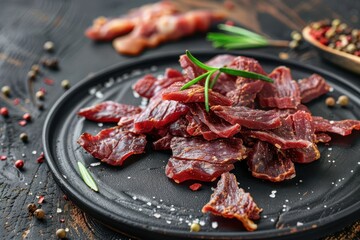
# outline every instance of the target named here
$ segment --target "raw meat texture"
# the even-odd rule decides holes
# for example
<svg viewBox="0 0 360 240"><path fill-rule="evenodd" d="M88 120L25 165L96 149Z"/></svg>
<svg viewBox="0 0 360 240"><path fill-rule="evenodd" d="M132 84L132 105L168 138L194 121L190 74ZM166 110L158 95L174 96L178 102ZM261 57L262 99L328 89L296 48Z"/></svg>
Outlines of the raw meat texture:
<svg viewBox="0 0 360 240"><path fill-rule="evenodd" d="M189 123L186 130L189 135L192 136L201 136L205 139L209 141L212 140L219 138L221 136L219 136L210 130L208 126L207 126L200 120L199 116L189 113L185 116Z"/></svg>
<svg viewBox="0 0 360 240"><path fill-rule="evenodd" d="M139 107L125 104L121 104L116 102L110 101L105 101L90 107L84 108L79 110L78 115L84 117L88 120L105 123L106 122L110 122L117 123L120 119L121 117L125 117L134 115L139 113L143 110Z"/></svg>
<svg viewBox="0 0 360 240"><path fill-rule="evenodd" d="M147 107L143 112L139 114L138 118L136 118L134 124L135 130L139 133L147 133L151 132L154 128L159 129L170 123L174 122L179 119L183 115L185 115L188 111L188 107L183 104L179 102L173 101L165 101L161 99L161 93L157 97L152 98Z"/></svg>
<svg viewBox="0 0 360 240"><path fill-rule="evenodd" d="M207 126L210 131L214 133L218 136L222 138L229 138L233 136L238 133L240 129L240 125L235 123L236 124L229 124L231 123L225 121L221 118L216 115L211 111L207 112L202 104L190 104L192 105L188 105L193 116L197 116L201 122Z"/></svg>
<svg viewBox="0 0 360 240"><path fill-rule="evenodd" d="M218 164L195 160L184 160L171 157L168 162L166 166L165 171L167 177L174 180L177 184L189 180L193 180L207 182L211 182L216 180L222 173L230 171L235 168L233 164Z"/></svg>
<svg viewBox="0 0 360 240"><path fill-rule="evenodd" d="M251 129L256 129L260 130L271 129L277 128L281 126L281 120L278 112L274 110L267 110L269 111L247 108L249 107L235 106L212 106L211 109L216 115L222 118L228 122L232 124L241 124L239 125Z"/></svg>
<svg viewBox="0 0 360 240"><path fill-rule="evenodd" d="M178 82L173 84L162 92L162 98L165 100L171 100L178 101L186 103L191 103L198 102L203 103L205 102L204 91L204 87L196 84L184 90L180 90L183 85L183 83ZM230 100L221 94L213 91L209 89L209 104L210 106L215 105L222 105L229 106L233 103Z"/></svg>
<svg viewBox="0 0 360 240"><path fill-rule="evenodd" d="M257 224L254 223L253 220L259 220L262 209L257 206L250 194L245 192L242 188L239 188L235 175L227 172L221 175L221 178L218 182L216 188L211 196L210 200L202 209L202 213L210 212L215 215L219 215L226 218L235 218L242 222L243 226L249 231L253 231L257 229Z"/></svg>
<svg viewBox="0 0 360 240"><path fill-rule="evenodd" d="M258 93L262 90L264 83L263 81L241 77L237 77L236 82L235 88L229 89L232 91L227 92L227 96L232 100L234 106L246 106L254 109L255 103L255 99ZM250 58L240 56L235 58L231 64L227 67L239 70L244 70L253 72L265 75L267 75L257 60Z"/></svg>
<svg viewBox="0 0 360 240"><path fill-rule="evenodd" d="M123 129L117 126L112 128L104 129L94 136L88 133L83 133L79 138L77 142L88 152L94 157L98 159L111 165L116 165L121 166L126 159L130 156L134 154L139 154L143 153L147 142L146 140L146 136L142 134L137 134L130 132L121 130Z"/></svg>
<svg viewBox="0 0 360 240"><path fill-rule="evenodd" d="M157 3L144 5L138 8L133 9L127 14L117 18L108 18L100 17L94 20L93 25L86 30L85 34L88 38L99 41L108 41L113 39L119 36L126 34L130 32L139 24L145 21L153 21L164 15L170 15L178 12L178 9L175 4L169 1L162 1Z"/></svg>
<svg viewBox="0 0 360 240"><path fill-rule="evenodd" d="M252 176L262 179L268 180L274 182L278 182L295 177L295 168L293 163L290 158L287 158L284 153L277 149L273 146L266 142L258 141L249 155L247 159L247 163L251 172L252 172Z"/></svg>
<svg viewBox="0 0 360 240"><path fill-rule="evenodd" d="M315 142L316 138L311 114L303 111L298 111L292 115L293 123L294 133L297 138L307 140L313 143L305 148L290 149L286 151L286 154L291 157L293 162L304 163L308 163L316 160L320 158L320 153Z"/></svg>
<svg viewBox="0 0 360 240"><path fill-rule="evenodd" d="M326 132L335 133L344 136L348 135L352 133L352 130L360 130L360 121L358 120L349 119L345 120L337 121L331 121L317 116L313 116L313 121L315 132Z"/></svg>
<svg viewBox="0 0 360 240"><path fill-rule="evenodd" d="M167 68L163 77L159 78L159 79L154 76L150 74L145 75L144 77L140 79L134 84L133 88L135 92L136 92L142 97L150 99L152 97L163 89L164 89L176 82L184 82L185 80L184 75L183 77L182 73L175 69L169 68Z"/></svg>
<svg viewBox="0 0 360 240"><path fill-rule="evenodd" d="M303 103L307 103L315 99L324 94L325 94L329 91L331 87L327 84L324 78L317 74L312 74L310 77L299 80L298 83L300 91L301 98L301 102Z"/></svg>
<svg viewBox="0 0 360 240"><path fill-rule="evenodd" d="M153 48L164 42L173 41L188 36L192 35L197 32L205 32L208 30L212 23L222 20L224 18L224 14L217 12L213 12L206 10L193 10L195 11L190 11L179 14L163 15L155 19L151 19L148 21L143 21L135 26L132 32L125 36L116 38L113 42L114 47L117 52L128 55L137 55L147 48Z"/></svg>
<svg viewBox="0 0 360 240"><path fill-rule="evenodd" d="M241 139L237 138L221 139L210 141L205 140L201 138L190 138L174 137L171 141L171 148L173 153L173 157L180 159L196 160L201 161L218 164L233 163L237 161L241 160L246 157L246 149Z"/></svg>
<svg viewBox="0 0 360 240"><path fill-rule="evenodd" d="M304 148L308 147L312 145L312 141L306 139L302 139L295 135L293 127L293 120L291 115L286 118L282 120L282 125L278 128L271 130L266 130L262 131L256 130L242 130L243 134L251 137L259 139L259 140L268 142L280 149L299 148Z"/></svg>
<svg viewBox="0 0 360 240"><path fill-rule="evenodd" d="M287 108L296 108L300 103L301 99L299 87L296 81L293 80L291 74L290 69L285 67L279 67L275 69L268 76L273 79L275 83L265 83L263 88L259 94L259 102L262 107L278 108L282 109Z"/></svg>

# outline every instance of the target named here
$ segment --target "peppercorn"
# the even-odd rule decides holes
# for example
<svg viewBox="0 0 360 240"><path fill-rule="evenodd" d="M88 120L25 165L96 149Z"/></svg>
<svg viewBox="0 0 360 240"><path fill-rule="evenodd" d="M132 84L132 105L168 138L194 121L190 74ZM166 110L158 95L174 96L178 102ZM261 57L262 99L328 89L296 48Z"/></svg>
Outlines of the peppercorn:
<svg viewBox="0 0 360 240"><path fill-rule="evenodd" d="M338 104L341 106L343 106L343 107L348 105L349 103L349 98L347 96L343 95L342 95L338 98L337 103Z"/></svg>
<svg viewBox="0 0 360 240"><path fill-rule="evenodd" d="M340 25L340 23L341 23L339 19L334 19L331 24L332 24L332 26L336 27Z"/></svg>
<svg viewBox="0 0 360 240"><path fill-rule="evenodd" d="M299 44L298 41L293 40L289 43L289 47L293 49L297 48Z"/></svg>
<svg viewBox="0 0 360 240"><path fill-rule="evenodd" d="M43 59L42 62L43 66L47 67L47 68L55 70L58 69L58 60L55 58L51 58L47 59Z"/></svg>
<svg viewBox="0 0 360 240"><path fill-rule="evenodd" d="M356 48L355 44L351 43L352 44L347 45L346 50L345 48L346 52L351 53L355 52Z"/></svg>
<svg viewBox="0 0 360 240"><path fill-rule="evenodd" d="M44 219L45 218L45 214L44 209L43 211L40 207L40 209L36 209L34 212L34 216L38 219Z"/></svg>
<svg viewBox="0 0 360 240"><path fill-rule="evenodd" d="M66 236L66 231L63 229L61 228L56 231L56 236L61 239L65 238Z"/></svg>
<svg viewBox="0 0 360 240"><path fill-rule="evenodd" d="M331 107L335 106L335 102L336 103L334 98L332 97L328 97L327 99L326 97L325 104L330 107Z"/></svg>
<svg viewBox="0 0 360 240"><path fill-rule="evenodd" d="M30 121L31 119L31 115L29 113L25 113L23 116L23 119L27 121Z"/></svg>
<svg viewBox="0 0 360 240"><path fill-rule="evenodd" d="M299 32L295 31L294 31L292 32L291 33L291 38L296 41L300 41L302 38L301 34Z"/></svg>
<svg viewBox="0 0 360 240"><path fill-rule="evenodd" d="M31 69L33 71L37 74L40 72L40 66L37 64L36 64L32 66Z"/></svg>
<svg viewBox="0 0 360 240"><path fill-rule="evenodd" d="M21 133L19 137L21 141L26 142L28 141L28 135L25 133Z"/></svg>
<svg viewBox="0 0 360 240"><path fill-rule="evenodd" d="M33 214L36 210L37 208L36 204L32 203L31 203L27 205L27 210L28 208L29 213Z"/></svg>
<svg viewBox="0 0 360 240"><path fill-rule="evenodd" d="M195 223L195 222L191 224L190 229L191 232L199 232L201 227L200 227L199 223Z"/></svg>
<svg viewBox="0 0 360 240"><path fill-rule="evenodd" d="M14 165L15 165L16 168L21 169L22 169L24 165L24 161L22 160L16 160Z"/></svg>
<svg viewBox="0 0 360 240"><path fill-rule="evenodd" d="M37 98L42 100L42 98L43 100L45 95L43 91L38 91L37 90L36 95Z"/></svg>
<svg viewBox="0 0 360 240"><path fill-rule="evenodd" d="M69 89L70 87L70 81L68 80L64 80L61 82L61 86L65 89Z"/></svg>
<svg viewBox="0 0 360 240"><path fill-rule="evenodd" d="M55 46L53 42L52 41L49 41L45 42L43 46L44 50L50 52L54 50L54 46Z"/></svg>
<svg viewBox="0 0 360 240"><path fill-rule="evenodd" d="M35 71L31 70L30 70L27 75L28 77L28 79L33 80L35 79L37 75Z"/></svg>
<svg viewBox="0 0 360 240"><path fill-rule="evenodd" d="M5 116L3 117L7 117L9 114L9 112L7 108L6 107L2 107L0 110L0 115Z"/></svg>
<svg viewBox="0 0 360 240"><path fill-rule="evenodd" d="M6 96L9 96L11 92L10 87L6 85L1 88L2 93Z"/></svg>

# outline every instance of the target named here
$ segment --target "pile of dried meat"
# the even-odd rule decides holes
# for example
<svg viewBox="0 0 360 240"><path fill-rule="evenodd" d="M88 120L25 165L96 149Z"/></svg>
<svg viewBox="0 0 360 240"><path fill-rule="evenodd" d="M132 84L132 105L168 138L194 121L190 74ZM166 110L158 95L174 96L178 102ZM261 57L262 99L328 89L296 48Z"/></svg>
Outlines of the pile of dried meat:
<svg viewBox="0 0 360 240"><path fill-rule="evenodd" d="M130 10L129 13L116 18L110 18L100 17L94 20L93 25L86 30L85 35L89 38L98 41L109 41L114 40L113 45L116 51L123 54L134 55L140 54L146 48L153 48L164 42L176 40L193 34L197 32L203 32L207 31L213 22L224 19L224 14L218 12L214 12L206 10L197 10L181 12L179 6L172 2L168 1L162 1L157 3L147 4L135 9Z"/></svg>
<svg viewBox="0 0 360 240"><path fill-rule="evenodd" d="M234 76L221 73L217 83L209 93L210 112L206 111L204 105L204 88L202 84L196 84L185 90L179 90L183 84L205 72L184 55L179 60L183 73L175 69L167 69L161 78L149 74L142 77L133 87L136 93L149 100L148 105L144 108L108 101L80 110L78 114L92 121L117 123L117 126L103 130L94 136L86 132L80 136L78 143L96 158L111 165L121 165L130 155L143 153L146 145L150 140L154 150L167 150L172 152L165 169L165 175L178 183L190 180L208 182L221 178L209 202L202 208L203 212L208 212L228 218L238 218L248 231L255 230L258 226L252 221L259 219L259 214L262 210L256 204L250 195L238 186L235 176L229 172L234 170L236 161L246 161L253 176L259 178L275 182L293 178L295 174L294 163L309 163L320 158L320 153L317 146L318 142L329 142L332 137L326 133L334 133L344 136L350 134L353 129L360 130L360 121L354 120L330 121L319 116L313 116L304 104L328 92L331 88L322 77L316 74L297 81L292 78L290 69L282 66L267 74L255 59L240 56L217 55L206 63L215 67L225 66L236 69L249 71L267 75L273 79L274 83Z"/></svg>

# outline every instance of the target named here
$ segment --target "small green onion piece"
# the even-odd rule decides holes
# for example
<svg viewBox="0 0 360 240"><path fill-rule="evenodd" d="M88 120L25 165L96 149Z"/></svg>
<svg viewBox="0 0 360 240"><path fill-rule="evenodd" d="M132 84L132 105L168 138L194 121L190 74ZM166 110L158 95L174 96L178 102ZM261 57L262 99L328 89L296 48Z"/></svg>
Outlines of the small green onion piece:
<svg viewBox="0 0 360 240"><path fill-rule="evenodd" d="M210 85L210 88L211 90L217 81L221 73L219 70L217 74L215 77L216 78L213 78Z"/></svg>
<svg viewBox="0 0 360 240"><path fill-rule="evenodd" d="M188 82L182 86L180 90L184 90L197 83L209 74L209 72L207 72L203 74Z"/></svg>
<svg viewBox="0 0 360 240"><path fill-rule="evenodd" d="M206 78L204 88L205 104L205 108L208 113L210 109L209 106L209 85L211 77L216 71L217 70L213 70L212 72L211 70Z"/></svg>
<svg viewBox="0 0 360 240"><path fill-rule="evenodd" d="M97 185L93 178L89 172L86 168L82 163L78 161L77 163L79 168L80 174L83 180L90 188L96 192L100 191L99 190Z"/></svg>
<svg viewBox="0 0 360 240"><path fill-rule="evenodd" d="M201 60L196 59L188 50L186 50L186 54L187 56L194 64L203 69L206 70L210 71L216 69L216 68L208 66L200 61Z"/></svg>
<svg viewBox="0 0 360 240"><path fill-rule="evenodd" d="M273 83L273 79L270 78L264 75L258 74L253 72L249 72L247 71L234 69L223 67L224 68L219 68L219 71L224 73L236 76L239 76L254 79L258 79L262 80Z"/></svg>

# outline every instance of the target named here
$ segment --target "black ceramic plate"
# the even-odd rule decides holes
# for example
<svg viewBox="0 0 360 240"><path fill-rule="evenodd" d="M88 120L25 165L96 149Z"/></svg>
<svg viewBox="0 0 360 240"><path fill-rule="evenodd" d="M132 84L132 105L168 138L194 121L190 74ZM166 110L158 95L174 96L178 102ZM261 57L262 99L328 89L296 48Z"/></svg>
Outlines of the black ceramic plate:
<svg viewBox="0 0 360 240"><path fill-rule="evenodd" d="M248 171L245 163L239 163L234 171L241 187L250 192L259 206L264 209L258 224L258 230L254 232L246 232L239 221L220 218L201 213L202 206L208 201L215 183L203 185L202 190L194 192L189 189L189 184L177 184L165 177L164 170L169 153L155 152L149 147L146 154L135 156L129 159L123 167L112 167L105 164L94 166L98 161L84 151L76 142L81 133L86 132L94 134L111 125L92 123L76 116L79 109L107 100L113 100L123 103L139 105L142 100L134 97L130 86L140 77L148 72L155 75L162 74L165 68L170 67L178 68L178 54L169 54L118 65L86 79L82 81L70 90L57 102L48 115L43 134L44 147L48 164L57 182L68 196L82 209L103 223L119 231L142 238L165 239L205 238L218 239L288 239L315 238L334 231L357 219L360 212L360 178L360 142L358 133L342 138L335 137L330 145L320 146L321 159L310 164L296 166L297 175L294 179L280 183L272 183L253 178ZM299 79L314 73L318 73L325 77L334 89L329 95L336 97L342 94L348 95L352 103L346 108L328 108L324 103L325 96L308 105L315 115L334 120L349 118L360 119L360 95L358 85L316 68L257 54L250 55L258 59L266 71L270 72L275 66L284 65L290 67L294 78ZM96 193L87 187L80 177L77 166L77 161L83 162L89 169L99 186L100 191ZM196 233L189 232L189 222L198 221L202 227L200 232ZM203 60L208 59L219 52L199 52L194 55Z"/></svg>

